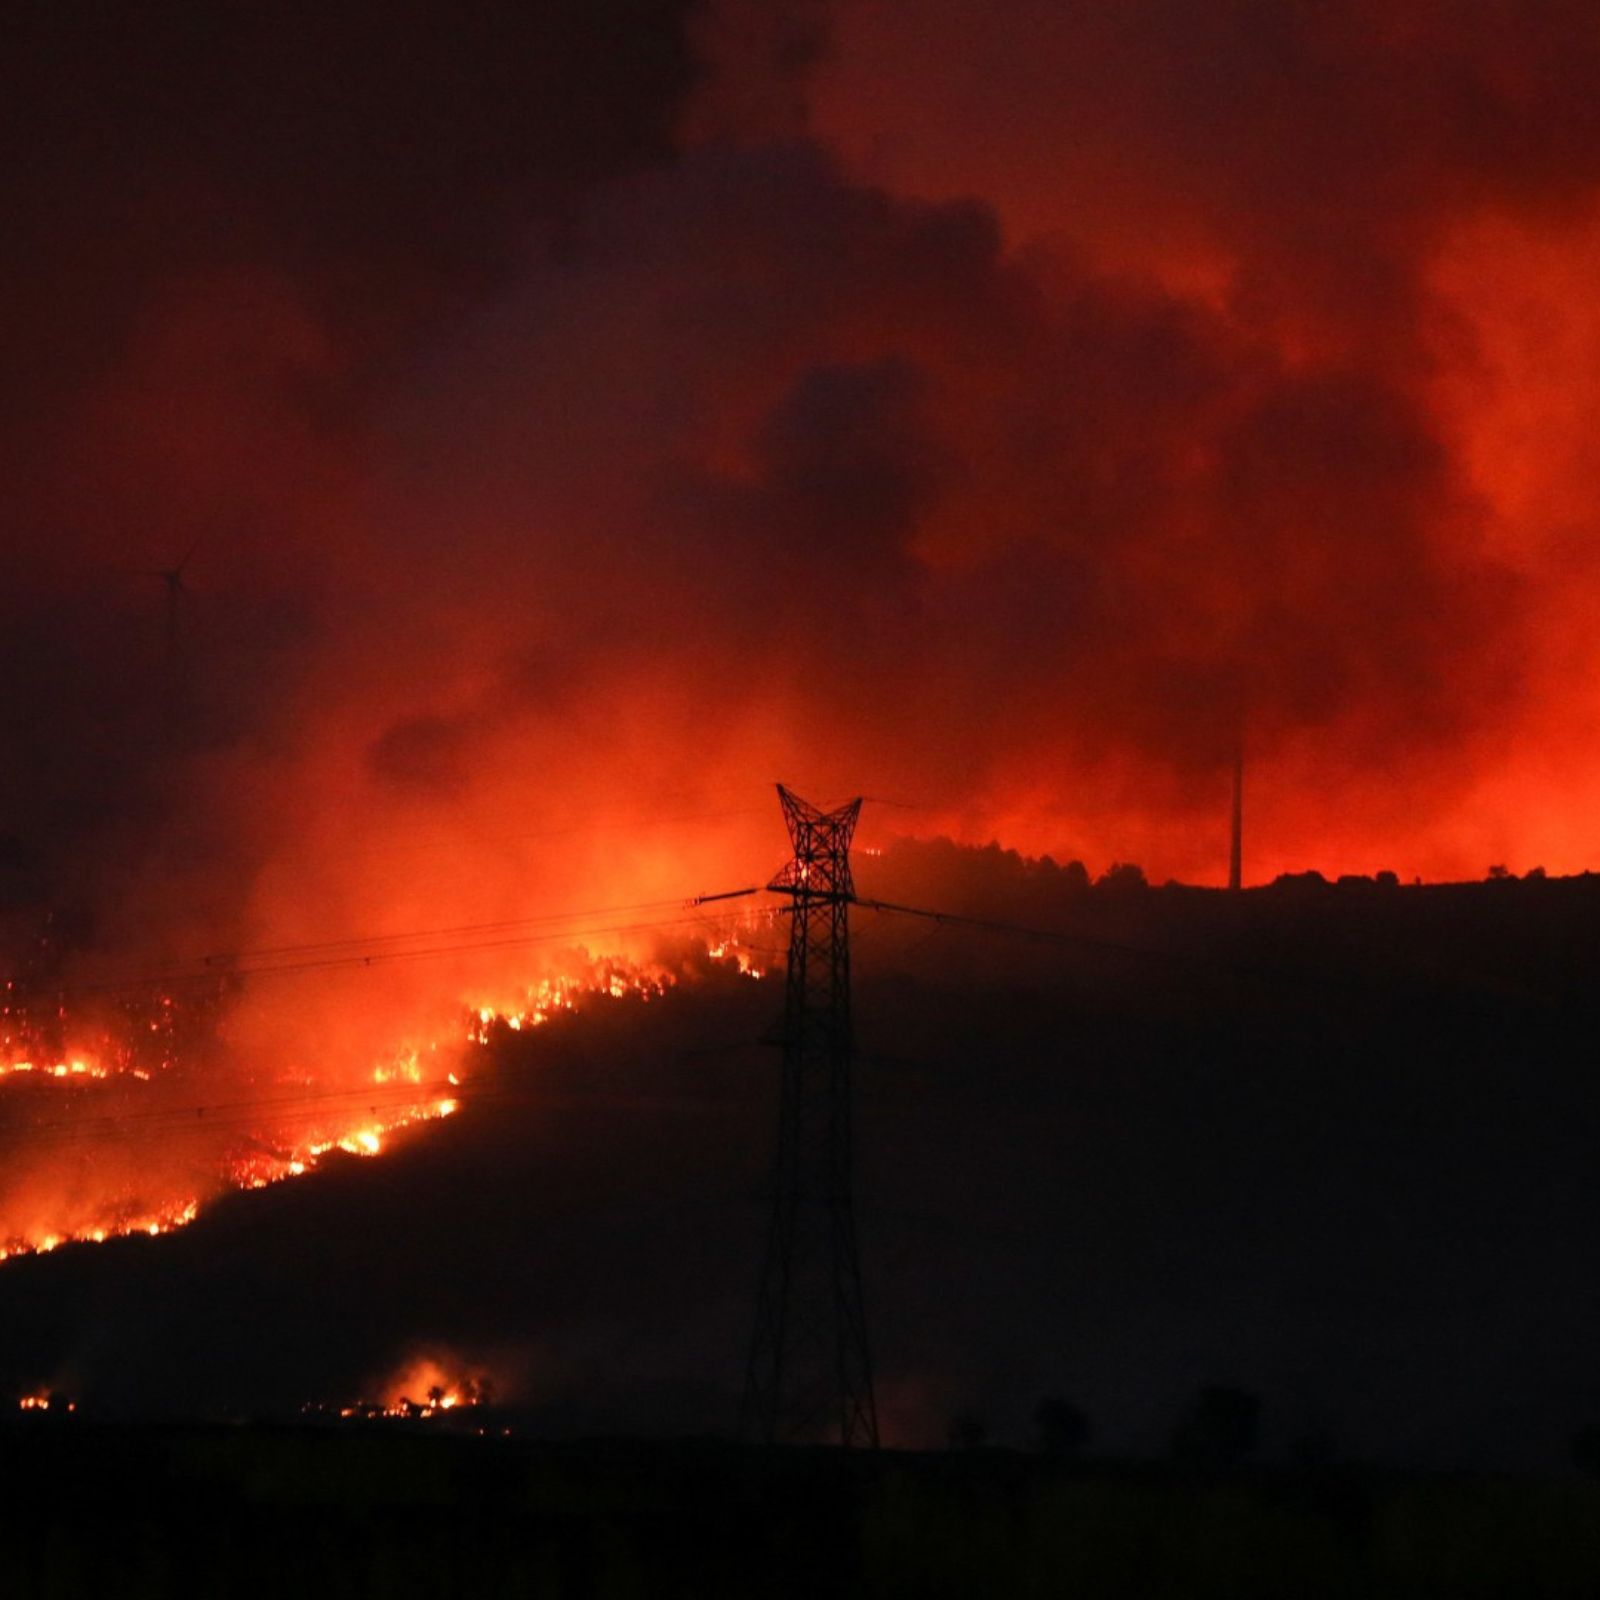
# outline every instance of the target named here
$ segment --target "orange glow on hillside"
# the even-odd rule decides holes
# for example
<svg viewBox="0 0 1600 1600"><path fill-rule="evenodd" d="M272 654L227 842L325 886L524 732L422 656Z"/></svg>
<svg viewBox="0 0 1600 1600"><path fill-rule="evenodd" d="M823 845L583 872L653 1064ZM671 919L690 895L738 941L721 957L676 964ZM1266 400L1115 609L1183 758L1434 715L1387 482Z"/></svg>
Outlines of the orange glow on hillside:
<svg viewBox="0 0 1600 1600"><path fill-rule="evenodd" d="M406 1134L450 1117L471 1101L476 1062L498 1034L530 1031L595 1004L648 1003L682 980L684 969L666 961L574 951L546 958L546 971L530 980L475 980L452 1025L444 1012L431 1038L398 1046L357 1074L330 1056L325 1072L285 1070L246 1074L231 1054L227 1035L239 1025L237 1012L225 1015L221 1036L191 1060L174 1054L163 1071L111 1073L82 1062L83 1071L43 1072L28 1062L11 1063L10 1081L77 1084L79 1094L32 1104L12 1089L0 1104L0 1139L13 1149L0 1190L0 1261L128 1236L159 1236L192 1223L209 1201L231 1190L255 1189L305 1176L334 1157L379 1158ZM322 994L304 1013L279 989L262 1000L277 1021L287 1015L302 1028L330 1015L357 1037L405 1026L404 1011L386 1013L359 981ZM704 958L714 964L755 978L760 966L735 933L723 933ZM184 1032L181 1007L168 998L175 1036ZM226 1096L206 1087L226 1083Z"/></svg>
<svg viewBox="0 0 1600 1600"><path fill-rule="evenodd" d="M469 1412L489 1404L498 1397L496 1385L487 1368L446 1351L436 1350L408 1357L376 1384L374 1397L340 1403L308 1402L300 1408L303 1416L361 1422L390 1421L424 1421L449 1417L452 1413Z"/></svg>

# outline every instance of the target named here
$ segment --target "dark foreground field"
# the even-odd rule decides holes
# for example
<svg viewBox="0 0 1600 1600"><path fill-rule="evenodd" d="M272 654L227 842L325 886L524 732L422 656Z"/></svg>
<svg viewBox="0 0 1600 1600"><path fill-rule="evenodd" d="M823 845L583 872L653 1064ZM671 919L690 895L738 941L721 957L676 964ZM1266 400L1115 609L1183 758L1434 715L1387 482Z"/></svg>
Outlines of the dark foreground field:
<svg viewBox="0 0 1600 1600"><path fill-rule="evenodd" d="M1600 1485L1588 1481L1279 1471L1204 1480L1154 1468L1070 1467L1004 1451L939 1454L790 1452L769 1457L710 1442L549 1444L387 1430L83 1427L12 1429L0 1437L0 1595L33 1597L244 1596L304 1597L774 1595L1245 1597L1584 1596L1600 1593Z"/></svg>

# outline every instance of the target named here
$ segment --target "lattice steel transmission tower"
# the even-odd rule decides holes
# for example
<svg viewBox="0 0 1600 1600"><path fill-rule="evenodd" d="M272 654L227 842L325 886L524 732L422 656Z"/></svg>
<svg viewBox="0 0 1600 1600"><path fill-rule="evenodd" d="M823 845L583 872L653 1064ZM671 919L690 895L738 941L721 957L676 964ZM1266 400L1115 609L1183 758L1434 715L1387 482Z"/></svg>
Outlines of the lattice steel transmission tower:
<svg viewBox="0 0 1600 1600"><path fill-rule="evenodd" d="M793 898L783 1029L781 1099L771 1219L741 1413L741 1431L746 1438L766 1442L825 1442L876 1447L878 1431L853 1210L851 1112L852 1031L848 915L854 892L848 853L862 803L860 799L825 814L779 785L778 792L795 856L768 888Z"/></svg>

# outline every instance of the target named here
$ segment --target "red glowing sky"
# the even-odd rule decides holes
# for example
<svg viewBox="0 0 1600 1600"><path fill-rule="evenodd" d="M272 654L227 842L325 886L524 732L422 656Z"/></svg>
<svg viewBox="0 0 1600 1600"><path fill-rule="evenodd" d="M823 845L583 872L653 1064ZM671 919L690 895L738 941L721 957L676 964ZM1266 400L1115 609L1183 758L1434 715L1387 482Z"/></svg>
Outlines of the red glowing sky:
<svg viewBox="0 0 1600 1600"><path fill-rule="evenodd" d="M0 468L8 530L0 615L0 951L31 997L234 952L393 937L760 884L786 855L772 780L825 804L864 793L863 846L909 832L1220 883L1234 750L1247 750L1246 879L1311 868L1437 879L1593 867L1600 810L1597 495L1589 465L1600 381L1600 34L1591 0L492 0L263 8L17 0L0 51L0 306ZM407 1049L434 1074L465 1003L515 1006L551 951L529 947L242 982L172 1072L95 1089L19 1075L4 1118L22 1128L56 1088L101 1117L94 1141L17 1144L0 1187L0 1238L42 1244L66 1232L175 1221L223 1184L220 1157L276 1177L350 1130L254 1110L287 1094L371 1093ZM567 1125L528 1120L505 1167L557 1255L578 1261L561 1207ZM634 1177L712 1148L590 1116L577 1152ZM947 1113L994 1171L1011 1170L989 1086L977 1115ZM170 618L161 572L191 552ZM1039 1193L1066 1195L1053 1142ZM492 1276L457 1266L465 1306ZM58 947L27 972L45 918Z"/></svg>
<svg viewBox="0 0 1600 1600"><path fill-rule="evenodd" d="M1600 246L1600 37L1582 4L1065 5L1035 1L688 6L622 1L328 18L288 35L175 10L153 35L36 18L13 52L10 288L18 319L4 462L21 573L5 590L7 898L87 897L110 938L200 946L481 918L543 902L595 904L758 876L781 850L765 785L900 800L879 824L1216 882L1226 866L1227 771L1240 725L1249 751L1248 877L1301 868L1478 877L1491 862L1572 872L1593 864L1595 495L1587 468L1600 340L1589 291ZM197 542L176 663L166 655L157 568Z"/></svg>

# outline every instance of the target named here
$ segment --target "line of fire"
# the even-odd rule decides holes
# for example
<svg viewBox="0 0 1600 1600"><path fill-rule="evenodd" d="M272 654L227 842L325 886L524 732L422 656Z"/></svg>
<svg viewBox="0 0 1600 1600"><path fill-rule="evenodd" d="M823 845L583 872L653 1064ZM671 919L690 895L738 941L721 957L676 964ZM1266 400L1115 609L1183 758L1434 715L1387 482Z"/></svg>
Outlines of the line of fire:
<svg viewBox="0 0 1600 1600"><path fill-rule="evenodd" d="M150 989L135 980L51 988L52 941L40 940L29 969L7 983L0 1075L10 1093L32 1099L2 1135L17 1150L54 1142L71 1146L79 1180L57 1210L41 1202L34 1225L5 1234L0 1261L130 1235L158 1236L186 1225L221 1191L259 1188L312 1173L330 1154L372 1159L413 1126L451 1116L482 1087L492 1099L498 1089L474 1071L473 1057L507 1034L523 1034L597 1001L647 1002L683 979L684 968L594 953L592 933L560 929L576 946L565 973L530 981L510 1003L464 1005L453 1039L408 1043L386 1053L357 1090L275 1085L254 1100L184 1105L206 1079L190 1065L222 1047L228 1003L253 976L415 957L454 935L453 950L552 937L536 917L529 923L435 930L384 941L345 940L210 958ZM877 1447L879 1434L853 1205L851 972L848 915L852 905L943 920L942 913L857 898L849 857L862 799L824 812L779 784L778 796L794 855L765 888L782 902L699 943L704 963L755 981L769 974L775 952L753 949L752 930L786 920L789 928L783 1014L771 1041L781 1052L777 1147L771 1174L770 1221L739 1423L740 1434L762 1444L822 1442ZM428 1356L410 1359L380 1384L376 1397L302 1406L306 1417L343 1420L430 1419L489 1405L494 1383L483 1370ZM181 1141L197 1133L221 1138L209 1186L157 1197L134 1183L97 1193L96 1166L125 1139ZM701 909L761 893L741 888L697 894L674 906L704 924ZM44 1390L18 1397L24 1413L76 1413L77 1400ZM588 913L593 917L663 909L659 904Z"/></svg>
<svg viewBox="0 0 1600 1600"><path fill-rule="evenodd" d="M1243 755L1235 763L1228 891L1167 890L1174 911L1163 932L1147 913L1157 892L1117 869L1095 887L1030 867L1036 921L981 915L959 880L945 879L942 909L858 893L850 853L864 801L821 808L778 785L791 856L768 883L632 904L220 953L150 977L72 974L70 943L51 927L7 986L0 1018L0 1139L12 1177L0 1192L0 1272L44 1255L183 1231L229 1197L360 1166L428 1138L428 1129L473 1109L494 1118L519 1100L559 1101L501 1057L554 1031L593 1023L609 1009L629 1018L707 985L757 991L773 1015L755 1043L775 1062L776 1143L752 1202L767 1211L765 1246L749 1258L756 1289L737 1412L711 1424L757 1446L821 1444L877 1449L883 1440L869 1329L871 1262L863 1263L855 1209L858 1048L852 990L851 909L925 929L910 950L946 933L983 938L1047 963L1053 988L1073 966L1086 1018L1132 974L1181 998L1213 985L1267 1007L1377 1004L1386 979L1363 966L1293 959L1273 929L1283 912L1327 918L1336 900L1362 925L1404 903L1456 909L1469 887L1402 888L1392 877L1327 884L1316 874L1241 894ZM226 1096L207 1094L241 1005L310 973L356 981L390 965L479 959L486 951L536 975L462 994L440 1032L383 1044L355 1084L304 1066L272 1077L230 1078ZM358 1392L304 1399L293 1414L321 1425L437 1424L498 1436L510 1432L504 1377L476 1355L413 1339ZM1500 1002L1521 980L1467 965L1452 973L1415 972L1426 1004ZM14 1396L19 1416L77 1419L94 1392L33 1381ZM1561 895L1585 885L1532 878L1522 887L1502 872L1477 893ZM1571 979L1545 964L1541 1005L1553 1004ZM662 1067L655 1106L673 1107L673 1068ZM1075 899L1095 914L1062 920L1051 912Z"/></svg>
<svg viewBox="0 0 1600 1600"><path fill-rule="evenodd" d="M39 939L28 966L9 981L0 1017L0 1092L11 1096L3 1138L16 1160L44 1145L73 1175L44 1198L12 1197L7 1227L0 1261L133 1235L157 1236L188 1225L221 1192L262 1188L311 1173L329 1156L375 1158L416 1125L450 1117L481 1088L491 1099L502 1090L475 1071L474 1058L504 1036L524 1034L597 1002L649 1002L686 977L685 965L599 952L618 926L592 931L596 918L669 909L690 915L621 926L629 934L687 923L708 927L705 908L759 893L743 888L697 894L673 905L605 908L568 926L549 918L210 957L151 986L136 978L75 985L58 980L63 948L52 936ZM784 1013L776 1038L783 1060L770 1231L740 1426L754 1440L877 1445L878 1437L851 1197L850 1072L853 1054L847 909L856 899L847 853L862 801L825 814L780 785L778 793L795 854L766 890L788 902L741 918L696 943L702 966L756 981L770 973L775 952L759 950L759 933L778 919L790 923ZM359 966L428 954L446 937L452 952L557 938L572 945L558 967L495 1003L464 1003L453 1036L404 1043L383 1052L360 1087L328 1088L312 1078L258 1085L253 1099L190 1104L206 1083L205 1065L225 1044L228 1007L253 979L329 966ZM305 1416L358 1420L431 1418L488 1404L494 1387L487 1373L425 1356L408 1362L379 1385L377 1397L305 1404ZM200 1138L214 1164L205 1185L162 1194L158 1180L118 1178L120 1147ZM24 1413L76 1413L77 1400L45 1391L18 1397Z"/></svg>

